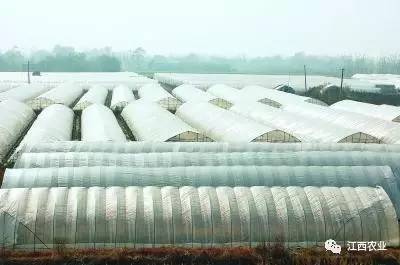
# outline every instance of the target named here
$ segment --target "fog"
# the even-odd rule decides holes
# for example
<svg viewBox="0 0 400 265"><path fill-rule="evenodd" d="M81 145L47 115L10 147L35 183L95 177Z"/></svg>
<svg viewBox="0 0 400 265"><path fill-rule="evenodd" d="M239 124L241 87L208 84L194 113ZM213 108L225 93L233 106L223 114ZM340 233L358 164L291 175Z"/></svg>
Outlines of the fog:
<svg viewBox="0 0 400 265"><path fill-rule="evenodd" d="M115 51L131 50L142 46L149 54L179 55L194 53L205 55L235 56L240 55L253 56L291 55L301 51L307 54L324 55L344 55L365 54L369 56L382 56L400 52L400 0L338 0L332 1L310 0L299 1L281 0L277 1L267 0L204 0L200 1L178 0L141 0L116 0L112 1L92 0L38 0L34 1L20 0L2 1L0 11L0 52L15 47L27 52L40 49L52 49L56 44L70 46L82 51L109 46Z"/></svg>

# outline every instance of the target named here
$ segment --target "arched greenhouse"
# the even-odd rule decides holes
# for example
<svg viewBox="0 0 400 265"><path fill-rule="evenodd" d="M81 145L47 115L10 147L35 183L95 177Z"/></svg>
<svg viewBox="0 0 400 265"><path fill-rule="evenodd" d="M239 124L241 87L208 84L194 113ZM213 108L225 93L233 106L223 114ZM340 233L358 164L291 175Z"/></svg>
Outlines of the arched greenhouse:
<svg viewBox="0 0 400 265"><path fill-rule="evenodd" d="M317 187L266 187L262 186L250 187L180 187L150 187L66 188L0 189L0 246L7 248L20 248L37 250L63 247L84 248L181 246L190 247L237 246L249 246L254 247L261 244L281 242L288 246L308 246L323 245L327 239L335 238L338 244L346 245L346 241L385 241L388 246L399 246L399 230L395 210L391 201L382 188L360 187L355 188Z"/></svg>

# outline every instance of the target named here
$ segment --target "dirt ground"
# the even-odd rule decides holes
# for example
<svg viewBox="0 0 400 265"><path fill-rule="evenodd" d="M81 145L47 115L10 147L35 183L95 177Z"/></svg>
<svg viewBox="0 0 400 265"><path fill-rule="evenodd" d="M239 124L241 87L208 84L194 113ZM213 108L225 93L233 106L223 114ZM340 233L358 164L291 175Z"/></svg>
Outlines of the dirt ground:
<svg viewBox="0 0 400 265"><path fill-rule="evenodd" d="M399 264L400 258L400 249L390 249L386 251L374 252L343 252L339 255L328 252L323 249L302 249L288 250L280 246L265 246L267 247L249 248L212 248L208 249L200 248L162 248L140 249L78 250L70 250L60 249L56 251L39 252L5 251L1 252L0 264L11 264L16 265L35 264L39 265L46 264L88 264L95 265L100 264L114 265L136 264L145 265L149 264L154 265L207 265L211 264L220 265L254 265L259 264L266 265L270 264L279 265L300 265L317 264L321 265L374 264L385 264L390 265Z"/></svg>

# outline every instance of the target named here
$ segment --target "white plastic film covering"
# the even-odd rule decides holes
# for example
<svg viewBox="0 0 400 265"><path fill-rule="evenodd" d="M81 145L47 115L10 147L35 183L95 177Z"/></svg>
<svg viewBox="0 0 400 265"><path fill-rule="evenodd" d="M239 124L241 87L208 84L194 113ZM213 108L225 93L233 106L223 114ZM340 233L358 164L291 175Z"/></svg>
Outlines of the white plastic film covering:
<svg viewBox="0 0 400 265"><path fill-rule="evenodd" d="M381 119L389 121L397 121L397 119L400 119L400 107L396 106L384 105L378 105L360 102L349 100L342 100L330 106L331 108L353 112Z"/></svg>
<svg viewBox="0 0 400 265"><path fill-rule="evenodd" d="M198 74L176 73L155 73L154 78L160 82L173 86L176 86L184 84L190 84L206 91L211 86L217 84L225 84L238 89L251 85L256 85L272 89L278 89L284 87L289 88L290 92L294 90L297 94L303 94L306 92L303 75L267 75L233 74ZM310 88L317 87L329 83L338 84L340 83L340 79L333 77L309 75L307 78L307 87ZM345 81L351 81L347 79Z"/></svg>
<svg viewBox="0 0 400 265"><path fill-rule="evenodd" d="M4 160L18 140L20 138L31 122L34 119L35 115L32 109L28 106L23 103L13 100L7 100L0 102L0 163L4 162Z"/></svg>
<svg viewBox="0 0 400 265"><path fill-rule="evenodd" d="M135 137L137 141L153 141L158 142L171 141L175 139L183 141L212 141L212 140L200 134L197 130L193 128L173 114L155 103L142 101L141 102L137 101L130 104L122 111L122 116ZM186 139L183 135L187 135Z"/></svg>
<svg viewBox="0 0 400 265"><path fill-rule="evenodd" d="M142 87L138 90L139 97L148 100L148 101L157 102L160 100L171 97L173 98L173 96L169 93L162 87L158 84L149 84Z"/></svg>
<svg viewBox="0 0 400 265"><path fill-rule="evenodd" d="M177 187L188 186L199 187L204 186L217 187L222 186L235 187L242 186L246 187L257 186L297 186L301 187L310 186L319 186L349 187L368 186L373 187L382 186L393 202L398 213L400 213L400 175L395 175L390 167L386 166L257 166L200 166L178 167L150 168L116 167L112 166L93 167L57 168L37 168L7 169L4 176L2 188L67 187L89 187L98 186L102 187L153 186L161 187L166 186L173 186Z"/></svg>
<svg viewBox="0 0 400 265"><path fill-rule="evenodd" d="M114 111L116 111L120 112L128 105L132 102L135 101L135 97L132 90L128 87L124 85L119 85L113 89L111 104L110 108Z"/></svg>
<svg viewBox="0 0 400 265"><path fill-rule="evenodd" d="M93 86L88 90L74 107L74 110L82 111L84 109L89 106L93 104L99 104L104 105L108 94L108 90L104 87L99 85L94 85L96 86Z"/></svg>
<svg viewBox="0 0 400 265"><path fill-rule="evenodd" d="M359 131L367 135L377 138L383 142L391 144L396 143L400 143L400 124L372 117L357 113L315 105L314 104L298 103L298 104L285 105L284 109L290 112L299 114L300 115L324 120L333 124L347 128Z"/></svg>
<svg viewBox="0 0 400 265"><path fill-rule="evenodd" d="M162 153L145 153L131 154L107 153L23 153L15 164L15 168L66 167L95 166L116 166L139 167L166 167L189 166L211 166L254 165L261 166L265 165L276 166L280 166L284 165L291 166L305 165L310 166L383 166L387 165L396 168L400 167L400 153L394 152L345 151L301 151L299 152L254 152L236 153L190 153L184 152Z"/></svg>
<svg viewBox="0 0 400 265"><path fill-rule="evenodd" d="M196 101L203 102L208 102L218 98L217 97L209 93L202 90L191 85L181 85L172 90L172 94L178 99L182 102Z"/></svg>
<svg viewBox="0 0 400 265"><path fill-rule="evenodd" d="M53 104L61 104L66 106L70 106L82 95L83 91L80 86L75 84L68 83L66 84L62 84L52 89L32 100L28 103L35 109L40 110L49 106Z"/></svg>
<svg viewBox="0 0 400 265"><path fill-rule="evenodd" d="M0 81L0 93L1 93L16 87L18 86L18 83L4 83Z"/></svg>
<svg viewBox="0 0 400 265"><path fill-rule="evenodd" d="M218 107L212 104L205 102L186 102L177 111L176 115L193 127L209 137L217 141L234 142L250 142L254 141L271 142L298 142L299 140L286 132L272 128L230 111Z"/></svg>
<svg viewBox="0 0 400 265"><path fill-rule="evenodd" d="M118 122L112 111L104 105L96 104L92 104L92 105L84 109L82 113L81 122L81 135L82 141L91 141L104 142L108 141L123 142L127 141L126 137L118 123Z"/></svg>
<svg viewBox="0 0 400 265"><path fill-rule="evenodd" d="M63 105L58 104L54 104L44 109L38 116L27 133L18 147L16 151L18 153L26 147L28 147L36 143L42 142L63 141L71 141L72 135L73 119L74 115L73 111L69 108Z"/></svg>
<svg viewBox="0 0 400 265"><path fill-rule="evenodd" d="M78 72L47 72L46 74L39 76L31 76L31 82L34 83L44 85L56 86L60 84L72 82L81 86L86 89L94 85L101 85L110 89L118 85L125 85L134 90L149 83L157 83L157 81L133 72ZM0 75L0 83L8 83L17 84L26 83L26 73L18 72L11 73L9 72L2 72Z"/></svg>
<svg viewBox="0 0 400 265"><path fill-rule="evenodd" d="M165 108L174 113L181 104L181 102L169 93L161 86L158 84L149 84L142 87L138 90L138 94L140 98L141 101L153 102L157 103L164 108Z"/></svg>
<svg viewBox="0 0 400 265"><path fill-rule="evenodd" d="M250 103L252 104L241 102L243 103L237 103L230 108L230 110L259 122L263 123L268 126L276 128L289 133L297 138L302 142L330 142L335 143L346 140L350 142L373 143L380 143L379 139L365 135L365 137L354 137L362 133L355 129L351 129L342 127L337 124L332 124L329 122L319 119L299 115L293 112L290 112L272 107L256 102Z"/></svg>
<svg viewBox="0 0 400 265"><path fill-rule="evenodd" d="M248 99L252 99L255 101L261 100L267 98L274 101L279 103L283 106L291 105L295 105L298 103L308 103L327 106L328 105L318 100L307 97L292 94L273 89L271 89L259 86L246 86L240 90L242 97L246 97Z"/></svg>
<svg viewBox="0 0 400 265"><path fill-rule="evenodd" d="M28 153L63 152L97 152L120 153L137 153L168 152L259 152L283 152L306 151L362 151L385 152L400 152L400 145L376 144L344 143L267 143L237 143L215 142L205 143L207 142L129 142L125 143L105 142L87 142L69 141L65 142L59 141L60 142L38 143L27 148L23 151Z"/></svg>
<svg viewBox="0 0 400 265"><path fill-rule="evenodd" d="M209 93L219 98L221 98L233 104L237 102L241 102L245 99L241 96L240 90L234 88L223 84L218 84L210 87L207 91Z"/></svg>
<svg viewBox="0 0 400 265"><path fill-rule="evenodd" d="M179 187L131 187L54 188L0 189L0 243L3 247L41 250L60 247L89 248L120 247L148 247L171 246L201 247L224 246L249 246L254 247L261 244L281 242L291 247L309 247L323 244L328 239L335 238L338 243L344 245L346 241L385 241L388 246L399 246L399 231L395 210L388 196L382 188L363 187L353 188L321 187L267 187L263 186L247 187ZM360 222L368 225L360 226Z"/></svg>
<svg viewBox="0 0 400 265"><path fill-rule="evenodd" d="M50 89L50 87L38 84L24 84L22 85L21 85L1 93L0 94L0 101L2 101L8 99L13 99L18 101L25 102L38 96L44 93Z"/></svg>

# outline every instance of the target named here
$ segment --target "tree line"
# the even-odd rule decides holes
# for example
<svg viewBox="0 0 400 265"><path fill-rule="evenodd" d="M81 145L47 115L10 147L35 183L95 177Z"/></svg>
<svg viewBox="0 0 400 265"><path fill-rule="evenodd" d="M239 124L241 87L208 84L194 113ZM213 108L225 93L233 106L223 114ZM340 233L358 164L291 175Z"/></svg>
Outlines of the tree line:
<svg viewBox="0 0 400 265"><path fill-rule="evenodd" d="M149 54L141 47L129 51L115 52L109 47L80 52L71 47L57 45L50 51L42 50L34 51L28 56L16 48L0 53L0 71L24 71L28 60L32 63L34 70L48 72L107 72L130 71L147 73L156 72L226 73L269 74L302 74L305 64L310 74L336 76L340 76L340 69L344 68L347 77L357 73L400 74L400 54L380 57L379 58L362 55L346 56L322 56L308 55L302 52L297 53L292 56L269 56L251 57L241 56L231 57L198 55L194 53L180 56L168 55L170 56Z"/></svg>
<svg viewBox="0 0 400 265"><path fill-rule="evenodd" d="M98 50L94 50L87 52L77 52L74 48L70 47L55 46L52 51L41 50L32 52L28 57L16 48L14 48L3 53L0 52L0 71L26 71L28 60L30 63L32 71L51 72L118 72L122 70L119 58L114 55L109 48Z"/></svg>

